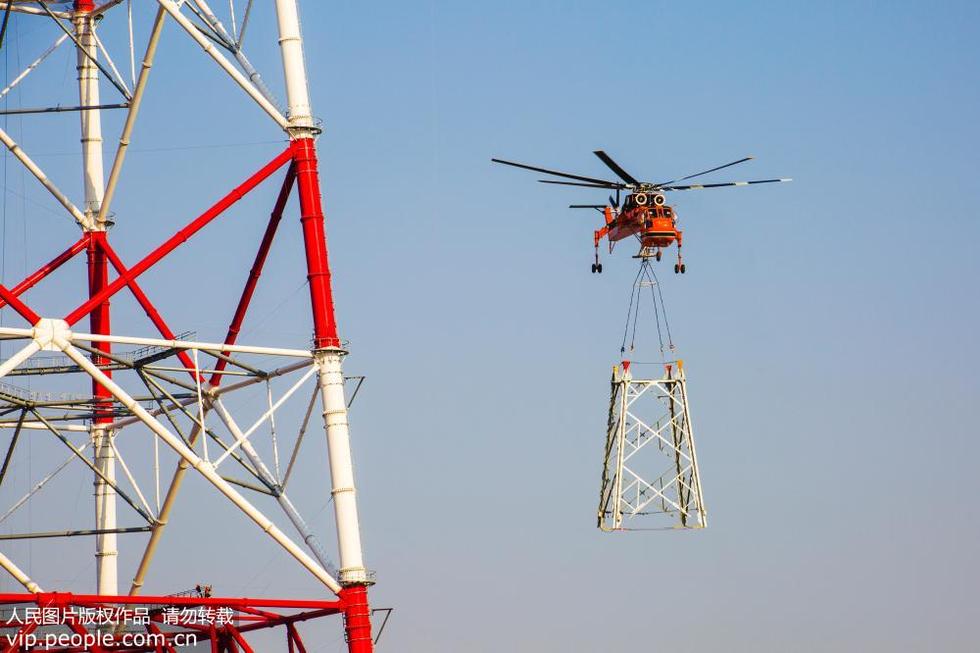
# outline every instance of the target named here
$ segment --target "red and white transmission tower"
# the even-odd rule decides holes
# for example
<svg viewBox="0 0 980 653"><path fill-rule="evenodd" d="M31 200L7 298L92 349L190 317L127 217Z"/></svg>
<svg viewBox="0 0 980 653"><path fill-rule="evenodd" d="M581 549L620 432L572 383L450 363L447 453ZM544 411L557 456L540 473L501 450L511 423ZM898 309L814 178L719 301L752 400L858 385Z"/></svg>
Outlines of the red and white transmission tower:
<svg viewBox="0 0 980 653"><path fill-rule="evenodd" d="M2 539L95 537L97 580L94 594L70 593L28 574L23 565L0 550L0 564L28 593L0 594L0 631L15 638L2 651L27 650L34 637L60 635L86 636L87 651L170 651L209 641L212 651L252 651L246 636L252 631L281 627L289 651L305 651L298 624L315 617L341 613L349 652L373 651L368 591L372 578L363 563L342 363L345 356L335 318L315 143L319 130L312 112L296 0L274 0L287 108L281 109L242 49L253 1L229 2L225 26L205 0L163 0L136 3L113 0L64 2L12 0L0 3L5 29L10 18L45 22L56 39L23 72L6 81L1 97L26 80L59 47L75 48L78 76L78 105L6 110L20 115L70 111L80 116L84 197L76 204L63 179L53 180L5 130L0 138L15 159L55 198L82 231L79 238L14 286L0 285L0 302L24 319L23 328L0 327L0 339L15 344L15 353L0 363L0 435L7 434L0 484L22 454L16 443L26 434L51 435L71 456L33 486L0 520L32 501L61 469L79 467L95 478L95 519L92 528L7 534ZM113 197L123 190L121 175L166 23L172 38L191 38L203 52L288 138L287 148L141 258L127 261L109 242ZM142 591L187 473L196 473L334 595L330 600L252 599L197 595L143 595ZM140 278L264 182L279 175L281 186L223 341L199 341L175 334ZM313 327L313 349L238 343L238 337L292 191L298 195ZM312 527L286 492L299 467L299 450L318 401L323 415L340 569L335 569ZM50 275L85 252L88 284L80 284L78 301L56 312L37 312L25 292L42 293ZM281 466L275 416L306 385L311 395L284 471ZM128 33L132 74L129 86L99 35L103 19L116 12ZM123 294L133 296L156 334L120 333L109 302ZM126 112L107 176L103 174L102 112L113 108ZM138 540L143 552L126 588L119 588L118 546ZM133 38L133 11L155 10L146 40ZM235 399L264 386L268 400L254 416L255 402ZM225 620L192 618L188 608L224 611ZM260 501L281 512L289 526L281 528L259 508ZM160 474L169 457L176 466L161 491ZM47 608L45 619L24 619L26 608ZM115 618L94 622L84 615L115 610ZM106 102L99 89L121 94L119 102ZM82 650L68 642L45 650ZM31 377L30 390L16 383L21 376ZM140 518L140 526L126 526L124 520ZM246 480L231 475L230 468L250 477Z"/></svg>

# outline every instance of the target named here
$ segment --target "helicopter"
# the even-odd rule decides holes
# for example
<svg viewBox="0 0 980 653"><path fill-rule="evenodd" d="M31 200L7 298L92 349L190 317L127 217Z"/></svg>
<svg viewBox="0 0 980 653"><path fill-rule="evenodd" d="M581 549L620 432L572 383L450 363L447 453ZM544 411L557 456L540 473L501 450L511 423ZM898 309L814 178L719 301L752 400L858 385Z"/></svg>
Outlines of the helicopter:
<svg viewBox="0 0 980 653"><path fill-rule="evenodd" d="M793 181L788 178L780 178L746 181L697 184L677 184L684 181L752 160L755 157L749 156L696 173L668 181L655 183L639 181L627 172L601 149L593 152L621 181L613 181L572 174L495 158L491 162L529 170L574 181L547 179L537 180L542 183L614 190L616 196L610 195L608 204L571 204L570 209L595 209L603 215L605 224L594 232L595 259L592 268L592 273L602 273L602 265L599 259L599 246L602 239L608 238L610 254L616 242L634 236L640 243L640 251L634 258L661 260L664 249L677 244L677 261L674 266L674 273L686 273L686 267L681 254L683 234L677 227L677 214L673 207L667 205L664 193L668 192ZM620 201L622 191L627 191L626 196Z"/></svg>

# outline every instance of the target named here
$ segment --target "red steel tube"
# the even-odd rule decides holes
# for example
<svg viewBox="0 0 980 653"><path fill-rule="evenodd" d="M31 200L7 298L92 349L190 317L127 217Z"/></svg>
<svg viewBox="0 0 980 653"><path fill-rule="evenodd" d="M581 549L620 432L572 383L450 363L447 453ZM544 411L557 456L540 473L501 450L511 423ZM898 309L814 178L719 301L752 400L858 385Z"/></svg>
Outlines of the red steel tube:
<svg viewBox="0 0 980 653"><path fill-rule="evenodd" d="M0 299L3 299L6 305L8 305L32 325L35 325L42 318L37 314L25 304L19 300L19 298L4 286L0 283Z"/></svg>
<svg viewBox="0 0 980 653"><path fill-rule="evenodd" d="M238 201L292 158L292 149L288 148L280 154L198 217L146 256L130 269L128 273L117 278L99 293L67 315L65 321L72 325L89 313L105 299L113 295L189 239L201 229Z"/></svg>
<svg viewBox="0 0 980 653"><path fill-rule="evenodd" d="M14 295L18 297L31 288L76 255L87 248L89 239L87 232L83 237L67 249L37 270L11 289L10 292ZM5 299L0 299L0 309L8 304Z"/></svg>
<svg viewBox="0 0 980 653"><path fill-rule="evenodd" d="M225 344L234 344L238 336L276 233L295 180L296 172L295 165L291 165L288 169L282 186L251 268L250 272L226 335ZM227 361L218 359L209 383L213 386L219 385L222 379L221 371L225 369ZM228 356L228 351L222 353Z"/></svg>
<svg viewBox="0 0 980 653"><path fill-rule="evenodd" d="M301 216L314 327L314 347L318 349L326 347L339 347L340 343L334 309L323 213L319 183L317 158L314 140L310 138L303 138L292 141L291 145L296 167Z"/></svg>
<svg viewBox="0 0 980 653"><path fill-rule="evenodd" d="M240 597L159 596L147 595L132 596L128 595L115 596L86 594L76 594L68 592L43 592L39 593L0 593L0 605L26 603L41 605L62 606L72 605L90 607L97 607L107 605L142 605L226 607L234 609L249 607L291 609L331 609L339 611L344 608L343 602L336 600L331 601L316 599L283 599Z"/></svg>
<svg viewBox="0 0 980 653"><path fill-rule="evenodd" d="M91 232L87 251L89 295L91 297L100 293L108 283L108 266L105 251L106 232ZM111 423L113 418L112 411L113 398L111 393L100 383L92 379L92 390L95 400L94 423L99 424ZM110 310L110 303L107 296L90 314L90 329L94 334L105 335L111 333ZM95 342L92 346L100 352L111 353L111 342ZM92 359L94 364L101 367L110 363L109 359L98 355L93 355ZM112 370L103 370L111 379Z"/></svg>
<svg viewBox="0 0 980 653"><path fill-rule="evenodd" d="M297 630L293 624L288 624L287 627L291 642L295 643L299 653L307 653L305 646Z"/></svg>
<svg viewBox="0 0 980 653"><path fill-rule="evenodd" d="M135 280L131 280L127 285L137 301L163 338L170 340L175 340L176 336L168 326L151 301L142 290ZM99 243L109 261L120 276L127 274L128 270L106 240L104 239ZM176 354L192 378L196 378L193 361L185 351L181 350Z"/></svg>
<svg viewBox="0 0 980 653"><path fill-rule="evenodd" d="M3 649L3 653L17 653L20 649L17 641L21 640L38 628L40 624L37 622L32 622L24 625L19 629L16 636L12 639L8 639L9 645Z"/></svg>
<svg viewBox="0 0 980 653"><path fill-rule="evenodd" d="M293 141L291 147L294 152L298 189L314 326L314 345L316 349L340 346L334 307L325 230L325 220L322 207L315 144L313 138L301 138ZM344 619L349 653L373 653L373 645L369 606L366 585L350 585L341 590L340 597L344 605Z"/></svg>
<svg viewBox="0 0 980 653"><path fill-rule="evenodd" d="M342 588L339 596L344 604L344 614L345 628L348 644L349 653L371 653L373 649L372 631L370 619L370 612L366 587L362 585L353 585Z"/></svg>

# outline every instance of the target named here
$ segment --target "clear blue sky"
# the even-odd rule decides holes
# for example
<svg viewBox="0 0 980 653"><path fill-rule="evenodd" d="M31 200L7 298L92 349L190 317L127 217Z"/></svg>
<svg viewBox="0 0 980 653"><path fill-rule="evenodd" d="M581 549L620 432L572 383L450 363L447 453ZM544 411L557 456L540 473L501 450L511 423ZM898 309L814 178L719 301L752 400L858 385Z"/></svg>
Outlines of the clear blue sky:
<svg viewBox="0 0 980 653"><path fill-rule="evenodd" d="M379 576L373 602L396 608L381 650L410 652L665 650L680 651L969 651L978 648L977 442L978 221L980 11L974 3L706 3L695 6L657 2L315 3L302 5L315 110L326 128L319 142L339 319L352 350L346 369L369 376L352 415L366 557ZM492 155L593 175L606 172L591 151L601 147L643 179L671 178L750 154L758 158L717 180L789 176L794 183L675 195L685 234L686 276L661 275L673 332L687 365L710 528L701 532L606 535L594 529L610 368L616 362L635 262L626 248L605 259L603 276L589 274L594 214L564 209L568 203L602 201L600 193L538 185L533 174L490 165ZM111 236L130 261L275 153L282 137L170 25ZM174 328L219 338L234 298L209 294L242 280L274 190L265 189L236 213L241 228L216 227L178 255L176 273L148 278ZM169 558L153 580L164 594L206 578L227 594L310 594L317 590L266 545L203 544L176 526L170 546L221 550L228 558L214 568L185 569ZM69 222L37 206L52 203L8 164L4 243L4 283L49 256L73 233ZM304 345L309 334L295 220L286 228L245 340ZM9 119L10 131L77 197L76 118ZM70 101L73 70L63 54L47 77L9 101ZM11 75L50 34L19 18L0 62ZM250 53L279 89L271 9L257 12ZM68 292L36 291L34 303L60 307ZM84 589L92 574L74 569L61 577ZM318 650L341 650L335 623ZM314 507L326 500L326 483L307 489ZM44 548L33 549L33 569L44 570ZM119 34L120 17L108 18L102 30ZM231 513L228 528L250 533ZM317 526L333 538L323 512Z"/></svg>

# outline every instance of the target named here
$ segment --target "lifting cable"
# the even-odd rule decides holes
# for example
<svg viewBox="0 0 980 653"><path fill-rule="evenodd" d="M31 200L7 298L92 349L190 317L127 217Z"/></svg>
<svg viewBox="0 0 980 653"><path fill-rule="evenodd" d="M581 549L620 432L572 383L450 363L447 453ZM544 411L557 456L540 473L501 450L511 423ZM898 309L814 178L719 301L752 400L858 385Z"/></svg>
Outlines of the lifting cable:
<svg viewBox="0 0 980 653"><path fill-rule="evenodd" d="M620 352L622 354L627 353L627 342L629 338L629 351L634 352L636 345L636 339L640 308L644 288L649 288L654 312L654 321L656 326L659 346L662 358L666 356L664 337L666 333L667 348L672 352L676 349L671 334L665 306L659 281L648 258L643 258L638 272L635 278L631 292L628 310Z"/></svg>

